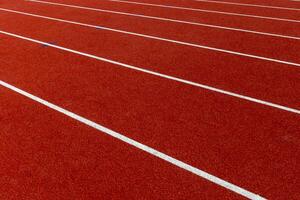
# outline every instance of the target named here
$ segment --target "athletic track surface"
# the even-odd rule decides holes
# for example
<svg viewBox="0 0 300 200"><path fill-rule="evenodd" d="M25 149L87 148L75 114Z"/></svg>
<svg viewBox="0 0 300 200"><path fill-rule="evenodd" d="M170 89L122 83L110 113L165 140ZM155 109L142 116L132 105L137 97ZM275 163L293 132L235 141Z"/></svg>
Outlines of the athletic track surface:
<svg viewBox="0 0 300 200"><path fill-rule="evenodd" d="M140 199L267 199L300 200L300 1L283 0L75 0L0 0L0 200L50 200Z"/></svg>

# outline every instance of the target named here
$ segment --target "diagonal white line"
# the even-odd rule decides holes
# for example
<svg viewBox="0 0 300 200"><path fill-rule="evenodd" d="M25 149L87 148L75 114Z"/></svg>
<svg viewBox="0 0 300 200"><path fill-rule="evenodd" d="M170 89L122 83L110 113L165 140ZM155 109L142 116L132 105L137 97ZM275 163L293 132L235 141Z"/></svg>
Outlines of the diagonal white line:
<svg viewBox="0 0 300 200"><path fill-rule="evenodd" d="M202 170L192 166L179 160L157 150L134 140L121 134L83 117L47 101L31 94L14 86L7 83L1 80L0 81L0 85L26 97L45 106L63 114L86 125L98 130L117 139L148 153L167 162L187 171L216 184L229 190L245 197L249 199L258 200L264 200L265 198L253 193L246 190L238 186L221 179Z"/></svg>
<svg viewBox="0 0 300 200"><path fill-rule="evenodd" d="M235 28L223 26L209 24L194 22L189 21L179 20L168 18L158 17L131 13L115 11L103 9L74 5L66 4L59 3L46 1L32 0L24 0L27 1L37 3L46 4L65 7L87 10L99 12L109 13L128 16L137 17L141 18L157 20L171 22L183 24L193 25L197 26L213 28L225 30L241 32L255 34L276 37L289 39L300 40L300 37L291 36L278 34L263 32L251 30Z"/></svg>
<svg viewBox="0 0 300 200"><path fill-rule="evenodd" d="M300 9L296 8L287 7L271 6L266 5L250 4L241 3L231 2L221 1L205 0L195 0L193 1L202 2L215 3L219 4L223 4L236 5L243 6L254 7L267 8L283 10L298 11L300 11Z"/></svg>
<svg viewBox="0 0 300 200"><path fill-rule="evenodd" d="M212 10L201 9L184 7L167 5L158 4L144 3L132 1L116 0L107 0L107 1L123 3L140 5L156 7L167 8L192 11L200 12L213 13L227 15L237 16L242 17L246 17L253 18L270 20L281 21L297 23L300 23L300 20L296 20L281 18L270 17L253 15L236 13L229 12L225 12Z"/></svg>
<svg viewBox="0 0 300 200"><path fill-rule="evenodd" d="M252 58L260 60L268 61L277 63L300 67L300 63L291 62L277 59L260 56L244 53L229 50L218 48L201 45L196 44L192 43L175 40L160 37L143 34L134 32L132 32L116 29L100 26L88 24L72 21L56 18L55 18L39 15L28 13L17 11L1 8L0 7L0 11L12 12L13 13L25 15L35 17L51 20L56 21L72 24L88 27L95 28L103 30L115 32L125 34L132 35L145 38L157 40L167 42L198 48L214 51L245 57Z"/></svg>
<svg viewBox="0 0 300 200"><path fill-rule="evenodd" d="M275 108L286 111L291 112L296 114L300 114L300 110L295 109L284 106L266 101L247 96L220 89L210 86L194 82L179 78L164 74L149 70L130 65L116 61L105 58L90 54L74 50L64 47L52 44L38 40L19 35L0 30L0 33L6 35L24 40L44 45L58 49L68 52L83 56L101 61L113 64L122 67L134 70L148 74L171 80L189 85L212 91L215 92L234 97L252 102Z"/></svg>

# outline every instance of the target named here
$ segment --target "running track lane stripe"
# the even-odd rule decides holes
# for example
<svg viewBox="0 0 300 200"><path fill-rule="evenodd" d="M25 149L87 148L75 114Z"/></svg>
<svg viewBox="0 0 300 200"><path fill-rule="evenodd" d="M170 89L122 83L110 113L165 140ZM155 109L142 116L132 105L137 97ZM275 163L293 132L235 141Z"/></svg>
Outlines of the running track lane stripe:
<svg viewBox="0 0 300 200"><path fill-rule="evenodd" d="M6 9L0 8L0 11L10 12L34 17L46 19L56 21L72 24L88 27L100 29L125 34L152 39L167 42L188 46L215 51L230 54L246 57L262 60L273 62L300 67L300 63L297 63L270 58L249 54L234 51L223 49L217 48L191 43L180 41L154 36L148 35L132 32L116 29L106 27L102 26L99 26L72 21L55 18L39 15L28 13L17 11Z"/></svg>
<svg viewBox="0 0 300 200"><path fill-rule="evenodd" d="M234 192L250 199L260 200L264 200L265 198L253 193L219 178L206 172L194 167L179 160L150 147L136 141L132 139L114 131L92 121L85 118L65 109L40 98L24 91L9 84L0 80L0 85L24 96L45 106L63 114L80 122L98 130L107 134L130 145L135 147L148 153L165 161L185 170L214 183L218 185Z"/></svg>
<svg viewBox="0 0 300 200"><path fill-rule="evenodd" d="M261 16L244 14L235 13L218 11L213 10L209 10L193 8L183 7L167 5L157 4L144 3L132 1L114 0L107 0L107 1L123 3L132 4L142 5L147 6L158 7L167 8L184 10L201 12L212 13L227 15L231 15L236 16L254 18L263 19L272 20L289 22L300 23L300 20L296 20L281 18L269 17L265 16Z"/></svg>
<svg viewBox="0 0 300 200"><path fill-rule="evenodd" d="M270 6L265 5L251 4L238 3L232 2L219 1L207 0L195 0L193 1L202 2L214 3L223 4L237 5L241 6L256 7L264 8L279 9L283 10L300 11L300 9L296 8L286 7Z"/></svg>
<svg viewBox="0 0 300 200"><path fill-rule="evenodd" d="M153 16L143 15L130 13L122 12L115 11L102 9L74 5L57 3L53 2L34 0L25 0L27 1L35 3L39 3L53 5L67 7L81 9L93 11L109 13L121 15L150 19L164 21L178 23L191 25L207 27L212 28L227 30L234 31L249 33L253 34L264 35L273 37L277 37L289 39L300 40L300 37L289 36L285 35L269 33L256 31L244 29L235 28L208 24L194 22L188 21L179 20L168 18L157 17Z"/></svg>
<svg viewBox="0 0 300 200"><path fill-rule="evenodd" d="M164 74L149 70L126 64L108 59L94 55L74 50L60 46L41 41L34 39L15 34L0 30L0 33L6 35L13 37L40 44L44 45L72 53L90 58L109 63L126 68L152 75L182 83L193 86L208 90L226 95L249 101L271 107L290 112L300 115L300 110L295 109L262 100L257 99L252 97L246 96L228 91L220 89L210 86L194 82L179 78Z"/></svg>

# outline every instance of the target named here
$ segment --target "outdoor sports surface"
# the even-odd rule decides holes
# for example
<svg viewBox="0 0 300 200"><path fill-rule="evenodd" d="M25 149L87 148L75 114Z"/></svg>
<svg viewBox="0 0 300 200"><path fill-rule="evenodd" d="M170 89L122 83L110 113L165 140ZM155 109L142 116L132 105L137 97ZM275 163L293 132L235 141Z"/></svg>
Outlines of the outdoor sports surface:
<svg viewBox="0 0 300 200"><path fill-rule="evenodd" d="M300 1L280 0L0 0L0 200L109 200L113 199L144 200L203 200L262 199L300 200Z"/></svg>

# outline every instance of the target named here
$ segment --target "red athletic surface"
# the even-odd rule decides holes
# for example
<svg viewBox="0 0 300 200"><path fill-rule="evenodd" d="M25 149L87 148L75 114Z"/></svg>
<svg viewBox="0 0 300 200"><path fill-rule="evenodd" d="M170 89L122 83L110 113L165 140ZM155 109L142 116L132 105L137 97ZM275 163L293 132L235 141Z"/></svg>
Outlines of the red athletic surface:
<svg viewBox="0 0 300 200"><path fill-rule="evenodd" d="M224 199L238 199L237 195L195 176L152 156L146 154L99 132L74 121L18 95L10 91L0 88L1 96L1 126L0 145L1 149L0 194L0 199L142 199L194 199L198 196L209 199L216 199L220 196L224 196Z"/></svg>
<svg viewBox="0 0 300 200"><path fill-rule="evenodd" d="M300 58L298 54L300 50L300 40L277 38L270 36L251 34L238 32L227 30L223 30L206 27L201 27L193 25L181 24L170 22L121 15L70 8L45 4L33 3L27 4L20 9L21 10L47 16L48 16L95 25L99 25L112 28L150 35L198 44L234 51L283 60L287 61L300 63ZM80 3L73 2L73 4L89 7L103 8L99 2L91 4L90 2ZM278 22L273 22L273 26L280 28L282 25L289 24L290 27L294 23ZM114 5L105 8L111 10L116 10ZM300 23L296 24L298 27L297 32L300 36ZM64 1L65 3L72 4L71 0ZM153 13L149 16L159 16ZM139 43L132 41L132 43L138 45ZM72 15L67 14L72 10ZM24 17L20 15L21 21ZM230 36L235 33L235 37ZM147 27L143 25L147 23Z"/></svg>
<svg viewBox="0 0 300 200"><path fill-rule="evenodd" d="M299 163L300 123L299 115L220 94L131 70L7 36L1 35L0 48L1 62L0 79L109 128L185 162L269 199L299 199L300 169ZM93 199L97 198L118 199L238 199L242 197L118 141L3 88L0 88L1 128L1 178L0 192L4 199ZM148 69L194 81L298 109L300 108L300 73L298 67L253 59L122 34L10 13L0 11L0 30L22 35ZM205 28L73 9L43 5L20 1L2 1L0 7L109 27L243 52L290 61L299 62L299 42ZM104 1L97 5L96 1L63 0L59 2L95 7L110 6ZM187 0L185 4L168 2L167 4L197 6ZM262 27L268 28L268 22L256 20ZM136 13L142 9L131 5L131 12ZM191 12L186 12L178 17L187 17ZM242 19L235 17L241 25L245 25ZM163 4L167 2L157 1L146 1ZM149 13L155 14L155 9L150 9ZM281 25L275 29L281 33ZM290 34L300 33L298 29Z"/></svg>
<svg viewBox="0 0 300 200"><path fill-rule="evenodd" d="M222 0L225 2L241 3L248 4L254 4L272 6L289 7L296 8L300 8L299 3L294 1L276 0L271 1L267 0ZM149 3L155 3L160 4L167 3L173 5L185 5L188 7L198 7L195 5L200 5L203 3L201 2L195 2L194 0L178 1L164 0L166 1L154 0L141 0L137 1L133 0L125 0L127 1ZM225 8L221 7L219 8L223 8L223 9Z"/></svg>
<svg viewBox="0 0 300 200"><path fill-rule="evenodd" d="M72 1L68 0L56 0L51 2L56 2L68 4L81 5L89 7L100 8L120 11L137 13L139 14L152 15L169 18L178 19L202 23L207 23L217 25L222 25L237 28L249 29L258 31L288 35L296 36L300 35L299 29L300 25L299 23L293 23L269 20L258 19L246 17L242 17L212 13L200 12L165 8L144 6L144 5L129 4L105 1L106 0L100 2L96 0L84 1L76 0ZM299 15L295 15L289 11L287 11L285 16L280 15L281 11L277 11L273 14L269 14L265 13L267 9L263 9L251 8L251 10L254 10L253 13L247 13L249 14L281 18L294 19L300 19ZM165 5L174 5L178 6L187 7L182 5L175 2L167 1L147 1L147 3L151 3ZM228 12L237 13L232 7L230 10L218 9L213 9L219 11L224 11ZM201 8L211 10L211 9L200 6L194 6L194 8ZM189 4L194 1L183 1ZM47 9L51 9L52 6L47 6ZM76 10L72 8L72 12L76 12ZM36 3L30 3L30 7L31 6ZM93 13L93 10L88 12ZM170 26L171 22L167 25ZM200 5L200 2L196 3Z"/></svg>
<svg viewBox="0 0 300 200"><path fill-rule="evenodd" d="M42 19L4 12L0 12L0 16L5 20L0 24L8 30L38 39L96 55L149 69L153 69L160 72L198 82L211 85L216 87L251 96L296 108L300 108L299 96L299 92L294 89L300 82L300 72L297 67L238 56L174 44L128 35L106 31ZM60 11L59 8L47 15L52 16ZM229 45L225 44L219 46L226 49ZM152 25L151 29L161 33L160 29L154 29ZM143 27L138 32L144 33ZM261 53L256 49L256 55ZM12 23L5 23L10 20ZM90 12L85 12L87 16ZM247 38L252 38L248 34ZM104 45L96 45L98 43Z"/></svg>

